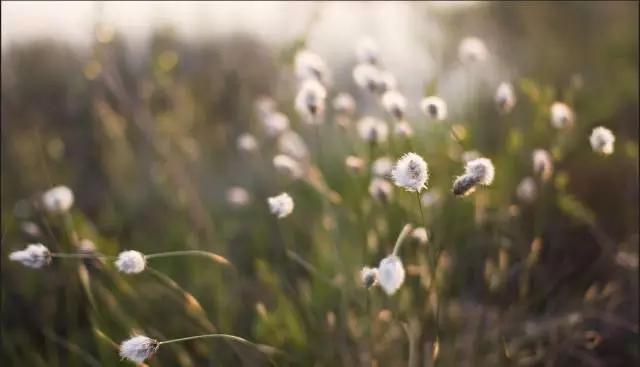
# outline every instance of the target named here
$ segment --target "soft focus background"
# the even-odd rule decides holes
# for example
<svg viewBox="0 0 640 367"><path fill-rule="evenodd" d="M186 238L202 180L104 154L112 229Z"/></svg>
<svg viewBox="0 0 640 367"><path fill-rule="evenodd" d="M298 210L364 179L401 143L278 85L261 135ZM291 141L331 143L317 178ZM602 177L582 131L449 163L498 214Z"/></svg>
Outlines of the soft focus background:
<svg viewBox="0 0 640 367"><path fill-rule="evenodd" d="M135 331L163 340L221 330L285 352L268 356L244 345L206 340L164 347L147 364L154 366L260 366L268 364L306 366L430 366L433 337L432 292L424 255L434 243L446 250L438 269L442 308L440 366L630 366L638 363L638 4L634 2L501 3L451 2L184 2L2 2L2 366L104 366L131 365L119 359L115 345ZM383 61L409 102L407 117L416 132L410 146L429 163L431 178L424 207L430 239L426 246L408 240L401 251L408 278L399 292L390 297L377 288L367 291L359 284L359 270L386 257L405 222L421 225L414 195L396 188L390 205L374 203L367 193L368 180L345 171L344 156L355 153L367 159L367 145L334 123L331 107L319 132L322 153L319 157L314 132L299 119L292 104L297 89L292 64L296 51L306 47L322 56L332 73L328 102L340 91L356 97L358 115L371 114L389 120L376 102L353 84L354 46L365 35L379 43ZM119 274L109 262L58 260L38 271L8 261L8 253L38 241L55 251L76 252L68 235L69 226L107 255L131 248L146 253L187 249L209 250L228 258L233 268L202 258L179 257L153 260L153 270L132 277ZM303 181L287 181L273 170L274 143L262 135L254 101L261 96L272 96L308 145L325 184L342 198L339 204ZM418 109L421 97L434 93L444 98L466 146L494 160L497 181L464 199L450 194L451 180L463 170L460 151L443 126L427 122ZM523 204L516 198L516 186L531 173L531 151L545 147L554 154L555 174L535 204ZM55 185L68 185L76 194L71 223L40 213L32 204L41 192ZM484 39L491 55L480 69L468 71L457 59L458 42L469 35ZM559 99L574 107L577 123L569 132L558 132L549 125L549 105ZM605 158L593 152L588 141L592 128L605 125L616 134L615 153ZM278 222L269 212L265 197L287 190L297 203L292 216ZM518 102L511 114L498 115L492 97L501 80L514 83ZM244 186L252 196L250 205L240 208L228 204L226 193L230 186ZM256 134L261 149L253 155L238 152L235 139L244 132ZM399 140L373 152L396 159L410 147ZM296 256L282 256L283 245Z"/></svg>

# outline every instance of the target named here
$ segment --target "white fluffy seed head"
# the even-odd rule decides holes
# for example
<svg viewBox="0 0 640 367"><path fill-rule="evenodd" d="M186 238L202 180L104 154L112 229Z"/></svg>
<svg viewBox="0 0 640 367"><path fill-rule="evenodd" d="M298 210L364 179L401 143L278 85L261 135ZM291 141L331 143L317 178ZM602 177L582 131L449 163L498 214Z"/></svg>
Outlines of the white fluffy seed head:
<svg viewBox="0 0 640 367"><path fill-rule="evenodd" d="M41 198L44 209L48 212L57 214L66 212L72 207L74 200L74 196L72 190L66 186L56 186L44 192Z"/></svg>
<svg viewBox="0 0 640 367"><path fill-rule="evenodd" d="M466 174L461 176L460 176L455 179L452 187L452 191L454 195L462 197L469 195L475 191L476 186L478 183L478 178L473 175Z"/></svg>
<svg viewBox="0 0 640 367"><path fill-rule="evenodd" d="M372 167L371 167L373 175L378 177L385 178L391 178L391 172L393 168L393 162L390 157L386 157L381 157L377 159L373 162Z"/></svg>
<svg viewBox="0 0 640 367"><path fill-rule="evenodd" d="M604 155L609 155L613 153L614 149L615 137L611 130L601 126L593 129L589 139L593 150L597 153Z"/></svg>
<svg viewBox="0 0 640 367"><path fill-rule="evenodd" d="M378 284L378 269L374 268L367 267L363 267L360 272L361 280L364 287L368 289L369 288Z"/></svg>
<svg viewBox="0 0 640 367"><path fill-rule="evenodd" d="M553 162L550 154L546 150L542 149L537 149L533 151L532 156L533 172L538 176L544 181L546 181L552 176L553 172Z"/></svg>
<svg viewBox="0 0 640 367"><path fill-rule="evenodd" d="M427 164L422 157L414 153L406 153L398 160L392 170L391 175L396 186L401 187L408 191L415 192L419 192L427 187L428 173L428 168Z"/></svg>
<svg viewBox="0 0 640 367"><path fill-rule="evenodd" d="M263 120L263 125L266 135L270 137L277 137L288 129L290 125L288 117L284 114L280 112L274 112L265 116Z"/></svg>
<svg viewBox="0 0 640 367"><path fill-rule="evenodd" d="M458 56L461 62L466 64L470 63L479 62L486 60L488 56L488 52L487 48L485 44L480 38L474 37L467 37L462 40L459 45L458 50Z"/></svg>
<svg viewBox="0 0 640 367"><path fill-rule="evenodd" d="M525 177L518 185L516 189L516 195L520 201L526 203L530 203L534 201L536 197L537 193L537 188L535 180L531 177Z"/></svg>
<svg viewBox="0 0 640 367"><path fill-rule="evenodd" d="M554 102L551 107L551 120L552 126L558 129L570 128L574 124L575 118L573 111L569 106L564 103L560 102Z"/></svg>
<svg viewBox="0 0 640 367"><path fill-rule="evenodd" d="M364 140L370 143L374 143L378 144L383 143L387 140L388 134L388 128L387 124L383 121L376 118L367 116L360 119L357 124L357 128L359 136Z"/></svg>
<svg viewBox="0 0 640 367"><path fill-rule="evenodd" d="M470 175L476 178L478 184L485 185L489 185L493 182L495 174L495 170L493 165L491 161L487 158L477 158L466 163L465 170L465 174Z"/></svg>
<svg viewBox="0 0 640 367"><path fill-rule="evenodd" d="M372 64L374 65L379 63L379 55L380 53L378 44L370 37L366 37L359 40L356 46L356 56L359 63L366 64Z"/></svg>
<svg viewBox="0 0 640 367"><path fill-rule="evenodd" d="M386 91L393 90L397 88L397 81L394 75L390 72L385 70L381 70L378 75L377 85L377 89L379 93L385 93Z"/></svg>
<svg viewBox="0 0 640 367"><path fill-rule="evenodd" d="M428 241L428 235L427 230L423 227L416 227L411 233L411 237L419 243L417 244L425 245Z"/></svg>
<svg viewBox="0 0 640 367"><path fill-rule="evenodd" d="M43 245L38 243L39 244L29 244L24 250L14 251L9 254L9 260L19 262L25 266L36 269L45 266L51 262L51 254L47 247Z"/></svg>
<svg viewBox="0 0 640 367"><path fill-rule="evenodd" d="M309 157L309 152L307 147L303 139L296 133L294 131L288 130L281 135L278 139L277 145L280 152L287 155L292 157L300 161L304 161Z"/></svg>
<svg viewBox="0 0 640 367"><path fill-rule="evenodd" d="M242 187L237 186L233 186L228 189L226 193L226 199L229 204L233 207L239 208L244 207L250 203L251 197L248 191Z"/></svg>
<svg viewBox="0 0 640 367"><path fill-rule="evenodd" d="M399 256L391 255L383 259L382 259L378 267L378 280L379 284L388 295L393 295L402 285L405 279L405 270Z"/></svg>
<svg viewBox="0 0 640 367"><path fill-rule="evenodd" d="M315 79L308 79L303 82L295 99L295 108L305 122L312 124L316 124L321 122L321 116L323 116L325 107L325 101L327 93L323 85Z"/></svg>
<svg viewBox="0 0 640 367"><path fill-rule="evenodd" d="M380 70L376 66L369 64L364 64L362 63L355 66L352 73L353 78L356 84L361 88L369 91L370 92L376 92L378 89L378 85L380 77Z"/></svg>
<svg viewBox="0 0 640 367"><path fill-rule="evenodd" d="M363 172L365 164L364 160L361 158L356 156L350 155L345 158L345 165L349 172L355 174L359 174Z"/></svg>
<svg viewBox="0 0 640 367"><path fill-rule="evenodd" d="M236 142L238 150L242 152L250 153L255 152L258 148L258 142L252 134L247 133L243 133L238 137Z"/></svg>
<svg viewBox="0 0 640 367"><path fill-rule="evenodd" d="M345 115L350 116L354 114L356 107L355 101L351 95L347 93L341 92L334 98L332 102L333 108L336 113Z"/></svg>
<svg viewBox="0 0 640 367"><path fill-rule="evenodd" d="M314 79L324 84L329 83L329 71L324 61L320 56L309 50L302 50L297 52L294 60L296 76L301 80Z"/></svg>
<svg viewBox="0 0 640 367"><path fill-rule="evenodd" d="M303 169L299 162L292 158L288 156L283 154L278 154L273 159L273 164L277 172L291 179L295 180L301 178L303 174Z"/></svg>
<svg viewBox="0 0 640 367"><path fill-rule="evenodd" d="M420 103L420 107L425 116L432 120L441 121L447 119L447 106L445 101L441 98L437 96L428 96L430 97L423 98Z"/></svg>
<svg viewBox="0 0 640 367"><path fill-rule="evenodd" d="M381 102L383 107L388 114L398 121L402 120L405 112L407 103L405 98L402 94L395 90L387 90L382 96Z"/></svg>
<svg viewBox="0 0 640 367"><path fill-rule="evenodd" d="M376 177L371 180L368 190L373 199L378 202L382 204L386 204L390 203L393 197L393 187L390 182L386 180L381 178Z"/></svg>
<svg viewBox="0 0 640 367"><path fill-rule="evenodd" d="M516 102L516 98L515 93L513 87L510 83L506 82L502 82L498 87L496 91L495 97L495 101L499 112L503 114L509 113L514 107Z"/></svg>
<svg viewBox="0 0 640 367"><path fill-rule="evenodd" d="M118 270L126 274L136 274L141 272L145 270L146 266L146 260L145 256L141 253L137 251L133 250L127 250L129 251L124 251L119 254L115 264Z"/></svg>
<svg viewBox="0 0 640 367"><path fill-rule="evenodd" d="M406 138L412 137L414 133L412 128L410 124L406 121L403 121L405 120L397 122L394 126L394 134L399 137Z"/></svg>
<svg viewBox="0 0 640 367"><path fill-rule="evenodd" d="M294 204L293 200L290 195L286 193L282 193L278 195L267 199L270 210L272 214L279 218L283 218L291 214L294 208Z"/></svg>
<svg viewBox="0 0 640 367"><path fill-rule="evenodd" d="M137 335L130 338L121 343L119 351L121 358L129 360L138 364L142 364L147 359L156 353L159 347L158 341L141 335Z"/></svg>

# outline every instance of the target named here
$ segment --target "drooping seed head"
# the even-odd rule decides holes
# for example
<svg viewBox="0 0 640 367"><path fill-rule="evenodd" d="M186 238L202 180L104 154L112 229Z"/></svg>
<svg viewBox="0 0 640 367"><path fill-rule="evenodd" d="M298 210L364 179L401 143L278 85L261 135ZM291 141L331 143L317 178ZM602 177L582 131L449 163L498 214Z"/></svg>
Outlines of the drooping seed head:
<svg viewBox="0 0 640 367"><path fill-rule="evenodd" d="M462 197L466 196L474 192L475 188L478 183L478 177L471 175L465 174L460 176L455 179L452 187L452 191L454 195Z"/></svg>
<svg viewBox="0 0 640 367"><path fill-rule="evenodd" d="M419 192L427 187L428 173L428 168L427 164L422 157L414 153L406 153L398 160L392 170L391 175L396 186L401 187L408 191L415 192Z"/></svg>
<svg viewBox="0 0 640 367"><path fill-rule="evenodd" d="M273 164L277 172L291 179L296 180L302 177L304 172L302 167L299 162L292 158L288 156L283 154L278 154L273 159Z"/></svg>
<svg viewBox="0 0 640 367"><path fill-rule="evenodd" d="M370 37L366 37L359 40L356 46L356 56L359 63L366 64L370 64L375 65L379 63L379 55L380 53L378 44Z"/></svg>
<svg viewBox="0 0 640 367"><path fill-rule="evenodd" d="M367 116L362 118L358 121L357 126L358 133L361 138L367 142L372 143L378 144L383 143L387 140L388 134L388 128L387 124L383 121L376 118Z"/></svg>
<svg viewBox="0 0 640 367"><path fill-rule="evenodd" d="M506 82L502 82L498 87L495 96L495 100L497 108L500 113L505 114L509 113L514 107L516 102L516 98L514 90L511 84Z"/></svg>
<svg viewBox="0 0 640 367"><path fill-rule="evenodd" d="M119 254L115 264L118 270L126 274L136 274L141 272L145 270L146 266L146 260L145 256L141 253L137 251L133 250L127 250L129 251L124 251Z"/></svg>
<svg viewBox="0 0 640 367"><path fill-rule="evenodd" d="M378 284L378 269L375 268L365 267L363 269L362 267L360 274L362 283L366 289Z"/></svg>
<svg viewBox="0 0 640 367"><path fill-rule="evenodd" d="M237 186L233 186L228 189L226 193L226 198L228 203L233 207L237 208L241 208L246 206L251 202L251 197L249 193L245 188Z"/></svg>
<svg viewBox="0 0 640 367"><path fill-rule="evenodd" d="M431 120L441 121L447 119L447 106L445 101L441 98L437 96L428 96L430 97L423 98L420 104L421 111Z"/></svg>
<svg viewBox="0 0 640 367"><path fill-rule="evenodd" d="M395 255L391 255L383 259L382 259L378 267L378 280L379 284L388 295L393 295L402 285L405 279L405 270L399 257Z"/></svg>
<svg viewBox="0 0 640 367"><path fill-rule="evenodd" d="M373 199L382 204L386 204L390 203L393 197L393 187L390 182L386 180L381 178L376 177L371 180L368 190Z"/></svg>
<svg viewBox="0 0 640 367"><path fill-rule="evenodd" d="M283 218L291 214L294 208L294 204L293 200L289 194L285 193L282 193L273 197L269 197L267 201L271 212L273 214L278 218Z"/></svg>
<svg viewBox="0 0 640 367"><path fill-rule="evenodd" d="M383 107L388 114L398 121L402 120L405 112L407 103L405 97L396 90L387 90L382 96L381 102Z"/></svg>
<svg viewBox="0 0 640 367"><path fill-rule="evenodd" d="M251 134L247 133L242 133L237 139L237 147L239 151L248 153L252 153L258 150L258 143L255 137Z"/></svg>
<svg viewBox="0 0 640 367"><path fill-rule="evenodd" d="M537 149L533 151L532 156L533 169L534 173L544 181L546 181L552 176L553 172L553 162L550 154L546 150L542 149Z"/></svg>
<svg viewBox="0 0 640 367"><path fill-rule="evenodd" d="M575 118L573 110L569 106L564 103L560 102L554 102L551 107L551 120L552 126L558 129L570 128L574 123Z"/></svg>
<svg viewBox="0 0 640 367"><path fill-rule="evenodd" d="M119 351L121 358L129 360L138 364L142 364L146 360L156 353L159 347L158 341L141 335L137 335L121 343Z"/></svg>
<svg viewBox="0 0 640 367"><path fill-rule="evenodd" d="M467 37L462 40L459 45L458 50L458 56L461 62L465 64L473 63L477 62L481 62L487 59L488 55L488 51L484 42L480 38L474 37Z"/></svg>
<svg viewBox="0 0 640 367"><path fill-rule="evenodd" d="M51 261L51 254L47 247L43 245L38 243L39 244L29 244L24 250L14 251L9 254L9 260L19 262L25 266L36 269L48 265Z"/></svg>
<svg viewBox="0 0 640 367"><path fill-rule="evenodd" d="M72 190L66 186L56 186L44 192L41 198L44 209L48 212L56 214L67 212L72 206L74 201L74 196Z"/></svg>
<svg viewBox="0 0 640 367"><path fill-rule="evenodd" d="M334 111L338 114L346 115L347 116L351 116L354 114L356 107L355 101L351 95L347 93L341 92L334 98L332 103Z"/></svg>
<svg viewBox="0 0 640 367"><path fill-rule="evenodd" d="M604 155L611 155L614 151L615 136L612 131L604 127L600 126L593 129L592 133L589 140L593 150L597 153Z"/></svg>
<svg viewBox="0 0 640 367"><path fill-rule="evenodd" d="M466 163L465 170L465 174L468 175L474 176L479 184L484 185L490 185L493 181L495 174L495 170L493 165L491 161L487 158L477 158Z"/></svg>

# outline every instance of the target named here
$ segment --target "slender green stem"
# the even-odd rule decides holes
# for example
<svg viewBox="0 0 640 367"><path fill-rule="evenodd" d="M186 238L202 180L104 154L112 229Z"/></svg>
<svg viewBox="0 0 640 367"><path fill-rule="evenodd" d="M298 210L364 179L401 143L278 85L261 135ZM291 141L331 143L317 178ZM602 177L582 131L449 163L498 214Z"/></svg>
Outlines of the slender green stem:
<svg viewBox="0 0 640 367"><path fill-rule="evenodd" d="M255 345L255 344L245 339L240 337L227 334L219 334L206 334L187 337L168 340L159 342L158 345L180 342L188 341L192 340L208 338L218 338L231 340L246 344Z"/></svg>
<svg viewBox="0 0 640 367"><path fill-rule="evenodd" d="M51 253L50 256L54 258L76 258L85 259L89 258L98 259L113 259L117 257L113 256L104 255L96 254L90 254L68 253Z"/></svg>
<svg viewBox="0 0 640 367"><path fill-rule="evenodd" d="M403 228L396 241L392 255L397 255L397 254L404 239L409 233L412 228L411 224L406 224Z"/></svg>
<svg viewBox="0 0 640 367"><path fill-rule="evenodd" d="M182 251L176 251L164 252L146 255L145 256L146 259L159 258L164 257L179 256L192 255L210 257L222 258L221 256L210 252L198 250L184 250Z"/></svg>

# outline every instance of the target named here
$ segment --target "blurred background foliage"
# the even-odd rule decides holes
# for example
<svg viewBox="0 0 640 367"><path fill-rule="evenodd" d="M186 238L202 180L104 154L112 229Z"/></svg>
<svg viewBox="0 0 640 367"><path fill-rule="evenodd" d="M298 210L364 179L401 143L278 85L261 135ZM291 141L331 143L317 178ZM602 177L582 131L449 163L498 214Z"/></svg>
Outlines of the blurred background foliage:
<svg viewBox="0 0 640 367"><path fill-rule="evenodd" d="M443 304L441 365L628 366L638 363L638 5L634 2L499 2L433 15L443 30L441 68L455 64L458 40L468 35L480 36L505 67L499 77L513 81L519 101L511 115L498 115L492 98L496 85L480 77L461 91L472 96L452 118L465 134L464 145L491 158L497 169L495 184L461 200L450 195L451 180L463 170L457 147L443 126L426 123L417 115L410 119L416 131L411 147L428 161L431 173L429 193L439 194L436 203L425 208L431 244L406 243L401 254L409 275L405 284L392 298L373 288L368 294L358 283L360 267L375 264L389 252L404 223L421 224L414 196L396 189L391 205L376 204L367 196L368 179L348 174L343 164L346 153L367 156L367 146L332 122L331 110L320 132L324 155L316 162L328 186L342 197L337 205L303 181L287 182L273 170L274 143L261 136L259 154L247 155L236 150L236 138L243 132L261 133L253 102L260 96L271 95L314 152L313 132L295 115L292 60L296 50L308 45L306 33L285 47L275 48L247 34L232 34L189 43L170 27L157 28L147 46L133 53L126 47L126 35L97 21L91 51L83 53L64 40L46 38L2 47L2 366L122 366L114 346L135 330L157 338L173 338L218 330L278 348L286 353L270 357L278 365L324 366L355 365L406 366L411 347L421 366L429 366L433 326L425 253L434 242L446 249L438 282ZM126 277L102 261L58 261L37 272L7 261L7 254L29 242L40 241L54 251L75 251L59 218L43 216L30 205L40 192L60 183L73 189L76 199L72 213L74 230L108 255L130 248L146 253L185 249L205 249L224 255L235 266L228 268L202 258L172 258L152 263L153 271ZM163 348L148 364L155 366L269 365L265 355L245 346L211 341L200 341ZM530 156L535 148L549 149L554 156L555 175L535 205L522 204L515 199L516 186L531 173ZM576 125L569 133L557 133L549 123L549 105L558 99L566 102L576 110ZM335 76L328 101L340 91L352 93L359 105L368 103L350 79L355 57L345 65L330 65ZM616 134L616 153L606 158L594 154L587 141L593 126L604 125ZM296 202L294 214L279 222L269 213L265 197L287 190ZM235 209L226 201L226 190L236 184L253 194L250 206ZM397 157L410 148L398 140L394 146L382 146L373 154ZM437 92L442 80L426 80L423 93ZM418 14L426 14L425 4L411 3ZM27 221L37 224L38 234L24 229ZM285 246L300 258L282 256ZM353 44L336 44L335 48L353 48Z"/></svg>

